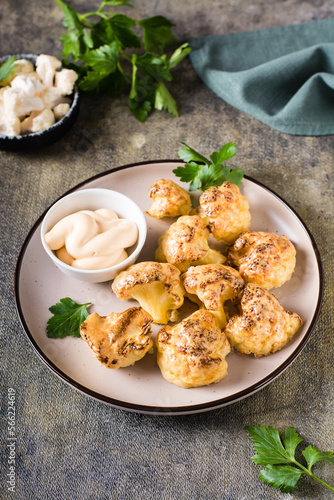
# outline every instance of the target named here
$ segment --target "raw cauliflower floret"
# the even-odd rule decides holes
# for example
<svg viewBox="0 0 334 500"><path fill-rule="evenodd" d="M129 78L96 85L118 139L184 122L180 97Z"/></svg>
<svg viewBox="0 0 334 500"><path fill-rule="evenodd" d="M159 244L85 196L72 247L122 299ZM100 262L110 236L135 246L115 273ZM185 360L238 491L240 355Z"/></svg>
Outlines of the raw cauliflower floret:
<svg viewBox="0 0 334 500"><path fill-rule="evenodd" d="M11 74L5 79L1 81L1 86L6 86L10 84L14 78L18 75L22 75L31 73L35 70L34 69L33 63L25 59L18 59L14 61Z"/></svg>
<svg viewBox="0 0 334 500"><path fill-rule="evenodd" d="M140 307L132 307L121 313L112 313L107 316L101 316L96 312L88 316L84 322L80 325L80 334L96 357L105 367L115 369L132 365L137 361L143 358L147 352L151 350L153 346L153 342L151 338L151 327L152 319L150 315Z"/></svg>
<svg viewBox="0 0 334 500"><path fill-rule="evenodd" d="M55 122L55 117L53 112L49 109L44 109L43 111L35 112L31 112L30 115L21 122L21 134L32 133L37 133L42 131L52 126Z"/></svg>
<svg viewBox="0 0 334 500"><path fill-rule="evenodd" d="M258 232L251 231L241 234L235 242L228 255L228 259L234 266L238 267L241 275L246 282L255 283L267 289L278 287L282 285L291 278L296 264L296 252L295 248L289 239L285 236L281 236L274 233Z"/></svg>
<svg viewBox="0 0 334 500"><path fill-rule="evenodd" d="M197 210L198 214L208 218L210 229L215 239L229 245L233 243L239 234L249 229L251 216L250 217L249 206L247 198L241 194L238 186L226 180L221 186L208 188L200 197L200 205Z"/></svg>
<svg viewBox="0 0 334 500"><path fill-rule="evenodd" d="M47 87L42 94L41 97L43 101L44 105L45 108L52 109L59 104L64 103L70 103L70 101L68 97L63 96L59 88L53 87Z"/></svg>
<svg viewBox="0 0 334 500"><path fill-rule="evenodd" d="M158 365L164 378L169 382L184 388L199 387L218 382L226 376L228 366L225 358L230 352L230 345L225 335L221 330L215 317L211 312L204 310L198 310L188 317L173 327L165 326L159 332L156 339Z"/></svg>
<svg viewBox="0 0 334 500"><path fill-rule="evenodd" d="M63 118L68 112L70 108L70 107L69 103L59 103L61 104L57 104L53 109L54 114L57 121Z"/></svg>
<svg viewBox="0 0 334 500"><path fill-rule="evenodd" d="M11 83L11 88L16 90L18 93L21 92L31 97L35 96L43 91L45 87L44 86L39 79L37 73L33 72L28 74L19 75L14 78Z"/></svg>
<svg viewBox="0 0 334 500"><path fill-rule="evenodd" d="M188 215L191 208L191 202L189 194L181 187L176 184L171 180L165 179L159 179L149 188L149 196L153 199L153 203L150 209L147 213L153 217L159 219L165 217L174 217L182 215Z"/></svg>
<svg viewBox="0 0 334 500"><path fill-rule="evenodd" d="M6 117L10 118L14 118L23 117L27 115L32 111L42 111L44 107L43 101L40 97L36 96L32 97L24 93L18 91L9 87L2 92L4 110Z"/></svg>
<svg viewBox="0 0 334 500"><path fill-rule="evenodd" d="M229 321L225 329L225 333L230 343L242 354L252 354L256 357L265 356L275 352L283 348L292 338L297 332L302 325L302 319L295 313L285 310L276 297L260 286L253 284L248 284L245 288L241 302L242 316L233 316Z"/></svg>
<svg viewBox="0 0 334 500"><path fill-rule="evenodd" d="M20 133L20 122L19 118L6 118L4 119L0 118L0 135L11 136L11 137L18 136Z"/></svg>
<svg viewBox="0 0 334 500"><path fill-rule="evenodd" d="M61 61L55 57L50 55L41 54L37 57L36 62L36 73L40 76L43 83L46 87L52 87L54 84L55 73L57 69L61 67Z"/></svg>
<svg viewBox="0 0 334 500"><path fill-rule="evenodd" d="M210 234L209 229L202 218L196 214L192 216L181 216L161 235L158 241L158 248L155 254L155 259L160 262L167 262L176 266L181 272L185 272L190 266L214 263L222 263L227 259L221 253L209 247L207 240Z"/></svg>
<svg viewBox="0 0 334 500"><path fill-rule="evenodd" d="M59 89L63 95L68 95L72 94L74 86L75 83L78 77L77 73L73 70L65 68L60 71L55 72L55 87Z"/></svg>
<svg viewBox="0 0 334 500"><path fill-rule="evenodd" d="M0 98L0 134L11 136L16 136L21 134L38 133L52 126L56 120L63 118L70 108L70 98L66 96L72 93L74 84L78 76L73 70L65 69L59 72L55 70L61 67L61 63L56 57L42 54L36 58L36 72L31 61L23 59L14 62L12 73L8 79L1 81ZM57 86L54 87L55 79Z"/></svg>
<svg viewBox="0 0 334 500"><path fill-rule="evenodd" d="M123 299L136 299L139 303L153 318L153 323L165 324L169 321L176 321L178 314L177 309L181 307L184 301L184 290L180 278L180 271L175 267L167 263L149 262L136 263L118 274L112 284L112 289L118 298Z"/></svg>
<svg viewBox="0 0 334 500"><path fill-rule="evenodd" d="M218 264L210 264L200 266L190 267L187 272L181 276L186 292L186 296L201 307L206 309L215 314L221 328L225 328L227 321L224 305L227 300L231 300L234 304L241 300L244 282L239 273L231 267Z"/></svg>

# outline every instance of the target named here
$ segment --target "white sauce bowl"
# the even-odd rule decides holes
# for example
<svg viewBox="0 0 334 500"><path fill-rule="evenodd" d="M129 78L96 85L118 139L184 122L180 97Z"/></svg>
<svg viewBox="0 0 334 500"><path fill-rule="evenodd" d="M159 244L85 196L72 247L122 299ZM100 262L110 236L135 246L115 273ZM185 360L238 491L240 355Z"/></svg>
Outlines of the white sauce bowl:
<svg viewBox="0 0 334 500"><path fill-rule="evenodd" d="M82 189L66 195L51 206L44 217L41 227L41 239L43 247L51 259L58 268L67 275L71 277L82 281L99 283L109 281L115 278L118 273L134 263L137 259L144 245L147 234L147 227L144 215L141 209L128 197L120 193L109 189L92 188L90 189ZM49 247L45 241L44 235L52 229L57 222L69 215L81 210L90 210L94 211L103 208L107 208L112 210L121 218L127 219L135 222L138 228L138 240L134 245L126 250L128 254L128 258L114 266L108 268L97 270L86 270L78 269L67 264L57 258L55 254Z"/></svg>

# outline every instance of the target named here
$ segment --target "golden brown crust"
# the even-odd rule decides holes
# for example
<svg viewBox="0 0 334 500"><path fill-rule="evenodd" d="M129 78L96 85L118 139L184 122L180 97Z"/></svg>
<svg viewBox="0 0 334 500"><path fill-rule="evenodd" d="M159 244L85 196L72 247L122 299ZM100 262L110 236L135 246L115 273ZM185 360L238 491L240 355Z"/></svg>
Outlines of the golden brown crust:
<svg viewBox="0 0 334 500"><path fill-rule="evenodd" d="M159 179L149 188L149 195L152 199L153 203L150 209L147 213L153 217L159 219L163 217L174 217L189 214L191 207L191 202L189 194L181 187L176 184L171 180L165 179Z"/></svg>
<svg viewBox="0 0 334 500"><path fill-rule="evenodd" d="M177 309L182 306L185 292L180 277L180 271L174 266L168 263L161 263L152 261L138 263L131 266L117 275L112 285L112 289L118 298L123 299L136 299L143 308L151 314L154 323L165 324L169 321L175 321L177 318Z"/></svg>
<svg viewBox="0 0 334 500"><path fill-rule="evenodd" d="M169 289L175 284L180 282L180 271L174 266L168 263L163 263L152 261L146 261L137 263L122 271L117 275L112 284L112 289L118 298L125 299L131 298L134 287L147 284L154 282L161 282Z"/></svg>
<svg viewBox="0 0 334 500"><path fill-rule="evenodd" d="M257 357L264 356L282 349L292 338L297 332L302 325L302 319L295 313L285 310L276 297L260 286L253 284L248 284L245 288L244 294L241 301L242 315L232 317L226 326L225 333L230 342L240 353L247 354L253 354Z"/></svg>
<svg viewBox="0 0 334 500"><path fill-rule="evenodd" d="M150 336L152 319L150 315L140 307L132 307L121 313L112 313L107 316L100 316L97 312L90 314L80 327L80 332L81 336L97 358L105 367L115 369L128 366L133 364L144 356L153 347L153 342Z"/></svg>
<svg viewBox="0 0 334 500"><path fill-rule="evenodd" d="M219 327L214 315L208 311L199 310L173 327L165 326L159 332L156 341L158 351L157 360L162 374L166 380L176 385L186 388L202 386L221 381L227 374L227 364L225 357L230 353L230 347L226 337Z"/></svg>
<svg viewBox="0 0 334 500"><path fill-rule="evenodd" d="M217 313L217 318L222 328L226 327L226 315L224 309L224 305L227 300L237 303L241 299L244 283L238 271L231 267L218 264L208 264L189 268L188 271L181 276L186 292L186 296L191 300L208 310Z"/></svg>
<svg viewBox="0 0 334 500"><path fill-rule="evenodd" d="M240 192L238 186L226 180L221 186L208 188L200 197L200 206L198 210L199 215L207 217L209 221L209 227L215 239L221 241L227 245L231 245L235 240L239 234L249 229L251 216L250 216L248 200Z"/></svg>
<svg viewBox="0 0 334 500"><path fill-rule="evenodd" d="M217 251L210 249L207 240L210 234L209 230L203 219L197 215L192 216L183 216L178 218L176 222L171 225L168 230L163 233L158 242L158 248L155 255L156 260L162 262L168 262L179 268L181 272L185 271L192 265L197 265L216 262L221 263L227 259Z"/></svg>
<svg viewBox="0 0 334 500"><path fill-rule="evenodd" d="M296 251L293 245L287 237L278 235L271 233L250 231L240 235L229 252L228 257L228 261L238 268L241 275L246 282L255 283L269 290L269 289L280 286L290 279L293 273L296 262Z"/></svg>
<svg viewBox="0 0 334 500"><path fill-rule="evenodd" d="M209 264L200 266L192 267L185 273L182 276L183 283L187 292L198 296L200 300L208 310L216 310L220 308L222 301L231 300L235 302L241 299L244 283L238 271L231 267L218 264Z"/></svg>

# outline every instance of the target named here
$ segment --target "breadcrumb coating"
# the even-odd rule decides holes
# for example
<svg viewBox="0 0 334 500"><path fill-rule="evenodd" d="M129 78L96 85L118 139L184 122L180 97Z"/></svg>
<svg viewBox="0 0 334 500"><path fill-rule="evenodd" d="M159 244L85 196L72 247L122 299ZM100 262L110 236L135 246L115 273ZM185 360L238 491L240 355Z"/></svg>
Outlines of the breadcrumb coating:
<svg viewBox="0 0 334 500"><path fill-rule="evenodd" d="M153 342L151 338L151 329L152 317L140 307L132 307L121 313L112 313L107 316L101 316L96 312L89 315L80 327L80 334L101 364L108 368L115 369L132 365L137 361L143 358L148 351L153 347Z"/></svg>
<svg viewBox="0 0 334 500"><path fill-rule="evenodd" d="M228 366L225 358L230 352L230 346L225 335L221 330L213 314L205 310L199 310L173 327L165 326L159 332L156 339L157 351L157 361L162 374L167 381L184 388L198 387L218 382L226 376Z"/></svg>
<svg viewBox="0 0 334 500"><path fill-rule="evenodd" d="M197 212L203 217L207 217L209 221L209 227L215 239L222 242L227 245L231 245L242 232L249 231L251 216L249 210L249 204L247 198L241 194L238 186L226 180L221 186L208 188L200 197L200 206Z"/></svg>
<svg viewBox="0 0 334 500"><path fill-rule="evenodd" d="M296 313L285 310L276 297L260 286L253 284L248 284L245 289L241 302L242 316L233 316L229 321L225 329L225 333L231 345L235 347L241 354L253 354L255 357L266 356L283 348L293 337L297 332L303 323L300 317Z"/></svg>
<svg viewBox="0 0 334 500"><path fill-rule="evenodd" d="M149 196L153 199L153 203L150 209L147 213L151 216L158 219L165 217L174 217L182 215L188 215L191 208L191 200L188 192L171 180L165 179L159 179L149 188Z"/></svg>
<svg viewBox="0 0 334 500"><path fill-rule="evenodd" d="M239 271L244 280L249 283L255 283L269 290L275 287L279 287L291 278L296 264L296 252L295 248L289 239L285 236L281 236L274 233L258 232L252 231L241 234L237 239L228 254L228 261L239 269Z"/></svg>

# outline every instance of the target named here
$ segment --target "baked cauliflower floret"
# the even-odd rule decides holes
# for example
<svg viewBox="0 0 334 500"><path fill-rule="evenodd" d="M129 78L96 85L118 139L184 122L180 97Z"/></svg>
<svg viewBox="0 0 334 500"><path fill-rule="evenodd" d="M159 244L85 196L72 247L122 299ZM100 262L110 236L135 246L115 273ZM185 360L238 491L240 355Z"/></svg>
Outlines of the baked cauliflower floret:
<svg viewBox="0 0 334 500"><path fill-rule="evenodd" d="M214 263L223 263L227 259L219 252L210 248L207 241L210 234L209 230L203 219L197 215L191 216L181 216L160 237L158 243L158 248L155 255L155 259L160 262L168 262L176 266L181 272L185 272L190 266Z"/></svg>
<svg viewBox="0 0 334 500"><path fill-rule="evenodd" d="M242 316L233 316L229 321L225 329L225 333L230 343L242 354L253 354L257 357L269 355L283 348L293 337L302 325L302 319L295 313L285 310L276 297L260 286L253 284L248 284L245 288L244 294L241 302Z"/></svg>
<svg viewBox="0 0 334 500"><path fill-rule="evenodd" d="M255 283L269 290L269 289L280 286L290 279L295 267L296 261L296 251L293 245L287 237L278 235L274 233L258 232L251 231L241 234L232 247L229 252L228 257L229 262L233 265L239 268L239 272L246 282Z"/></svg>
<svg viewBox="0 0 334 500"><path fill-rule="evenodd" d="M165 326L159 332L156 339L157 350L157 361L162 374L167 381L183 388L198 387L221 381L227 374L227 364L225 357L230 353L230 346L225 335L221 331L215 317L211 312L204 310L199 310L173 327Z"/></svg>
<svg viewBox="0 0 334 500"><path fill-rule="evenodd" d="M107 316L101 316L97 313L90 314L80 327L80 334L96 357L105 367L114 369L129 366L144 357L147 352L153 347L153 342L150 336L152 319L150 315L140 307L132 307L121 313L112 313Z"/></svg>
<svg viewBox="0 0 334 500"><path fill-rule="evenodd" d="M131 266L117 275L112 285L112 289L118 298L123 299L136 299L139 303L152 317L154 323L162 324L166 324L170 321L176 321L178 314L177 309L181 307L184 301L184 289L180 279L180 271L175 267L167 263L149 262L141 262Z"/></svg>
<svg viewBox="0 0 334 500"><path fill-rule="evenodd" d="M200 205L198 209L199 216L208 217L210 229L215 239L229 245L233 243L239 234L249 229L251 216L250 217L249 206L247 198L241 194L238 186L226 180L221 186L208 188L200 197Z"/></svg>
<svg viewBox="0 0 334 500"><path fill-rule="evenodd" d="M191 207L191 202L189 194L181 187L176 184L171 180L159 179L149 188L149 196L153 199L153 203L150 209L147 213L153 217L159 219L163 217L174 217L189 214Z"/></svg>
<svg viewBox="0 0 334 500"><path fill-rule="evenodd" d="M231 267L218 264L210 264L188 268L188 271L181 276L186 292L186 296L191 300L215 314L221 328L225 328L227 322L224 307L225 301L230 300L235 303L241 299L244 284L243 280L237 271Z"/></svg>

